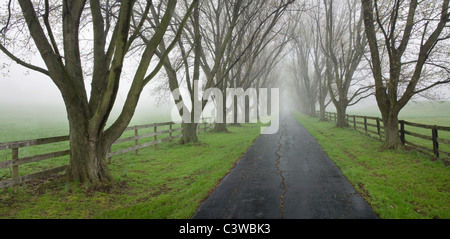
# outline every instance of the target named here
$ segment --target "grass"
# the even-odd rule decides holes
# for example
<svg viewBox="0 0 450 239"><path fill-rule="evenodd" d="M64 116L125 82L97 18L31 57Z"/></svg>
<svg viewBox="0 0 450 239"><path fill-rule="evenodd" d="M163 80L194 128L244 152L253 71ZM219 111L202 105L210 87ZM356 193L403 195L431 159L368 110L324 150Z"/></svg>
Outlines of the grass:
<svg viewBox="0 0 450 239"><path fill-rule="evenodd" d="M410 101L399 113L399 118L401 119L418 123L429 124L435 124L445 126L450 126L450 101L420 101L414 102ZM381 117L381 114L376 103L368 105L357 105L348 108L347 113L351 115L364 115L368 116Z"/></svg>
<svg viewBox="0 0 450 239"><path fill-rule="evenodd" d="M445 126L448 120L450 123L450 116L448 119L445 117L438 117L434 118L412 118L405 121L414 123L421 122L420 124ZM405 134L406 141L427 148L430 156L433 155L433 141L430 139L425 139L411 135ZM405 131L411 132L425 136L432 137L432 130L419 127L410 126L405 124L404 127ZM380 136L376 133L377 131L376 120L372 119L367 119L368 127L368 135L377 138ZM450 144L439 143L439 150L441 153L440 157L445 159L450 160L450 158L441 152L445 152L450 155ZM448 131L438 130L438 137L443 139L450 140L450 132ZM360 127L364 127L363 122L365 121L361 118L355 118L360 124L356 125ZM354 127L353 123L353 119L354 118L350 117L349 122L350 128ZM380 129L383 136L384 134L384 130L381 123L381 127ZM358 129L359 131L364 132L364 129Z"/></svg>
<svg viewBox="0 0 450 239"><path fill-rule="evenodd" d="M61 136L69 134L69 127L66 114L61 107L50 108L42 106L36 106L32 107L23 105L16 105L16 107L8 105L3 105L0 101L0 143L35 139ZM69 160L69 156L64 156L22 165L19 166L19 176L25 175L68 164ZM69 142L59 142L50 144L19 148L19 158L21 158L60 151L69 149ZM172 121L169 116L163 112L151 112L141 111L135 115L130 126ZM10 160L12 156L11 150L0 150L0 162ZM113 145L112 150L115 151L129 147L134 145L134 141ZM12 170L8 168L4 168L0 170L0 177L11 178ZM154 132L152 128L138 130L140 135ZM134 136L134 131L125 131L121 137L122 138ZM147 142L152 141L153 137L138 140L140 144ZM158 131L168 130L170 126L159 126ZM167 138L169 134L158 135L158 139ZM181 126L179 125L174 125L174 129ZM110 121L115 119L113 114ZM112 124L109 121L108 125ZM178 131L174 136L179 133Z"/></svg>
<svg viewBox="0 0 450 239"><path fill-rule="evenodd" d="M415 151L393 150L381 150L382 143L351 129L336 128L331 122L320 122L315 118L310 118L297 113L296 117L302 124L318 141L328 155L332 159L355 188L371 206L380 218L388 219L397 218L407 219L428 218L435 218L450 219L450 168L444 166L441 161L431 162L429 158Z"/></svg>
<svg viewBox="0 0 450 239"><path fill-rule="evenodd" d="M176 218L189 218L194 214L196 209L209 193L229 171L252 143L259 134L260 124L253 124L242 127L230 127L231 134L223 134L201 133L199 137L202 144L180 145L174 142L159 144L156 150L152 147L139 150L139 156L135 156L133 152L115 157L109 166L115 181L110 185L91 187L74 183L66 183L63 177L55 177L48 182L42 184L19 187L19 194L13 194L11 189L0 190L0 218Z"/></svg>
<svg viewBox="0 0 450 239"><path fill-rule="evenodd" d="M444 126L450 127L450 101L420 101L416 102L410 102L399 112L399 119L415 123ZM382 118L380 112L375 103L364 107L349 108L347 113L350 115L355 115L379 117ZM426 140L410 135L406 135L405 137L407 141L427 148L431 151L433 148L433 144L431 140ZM432 135L431 129L426 129L405 125L405 130L408 131L431 137ZM450 132L441 130L438 133L438 137L443 139L450 140ZM441 151L447 152L450 155L450 145L446 144L440 143L439 147ZM368 126L369 130L377 131L376 127ZM368 120L368 123L375 124L375 120ZM357 120L362 122L362 119Z"/></svg>

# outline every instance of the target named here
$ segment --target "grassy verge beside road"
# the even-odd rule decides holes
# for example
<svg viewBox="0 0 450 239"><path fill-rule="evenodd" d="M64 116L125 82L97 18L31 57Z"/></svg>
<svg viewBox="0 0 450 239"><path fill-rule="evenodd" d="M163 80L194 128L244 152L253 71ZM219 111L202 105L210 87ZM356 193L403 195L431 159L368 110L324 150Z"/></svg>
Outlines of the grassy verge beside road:
<svg viewBox="0 0 450 239"><path fill-rule="evenodd" d="M326 122L319 122L317 118L312 118L296 113L296 117L301 123L319 143L328 155L336 164L347 178L381 218L450 218L450 167L445 167L441 161L432 162L429 158L415 151L406 151L402 150L392 151L380 150L382 143L351 129L342 129L334 127L334 123Z"/></svg>
<svg viewBox="0 0 450 239"><path fill-rule="evenodd" d="M72 183L65 183L62 178L55 177L52 181L40 185L20 187L18 194L13 194L11 189L0 190L0 218L190 218L200 203L217 184L229 171L237 161L246 151L259 134L261 124L250 124L243 127L229 127L231 134L222 134L202 133L198 136L203 143L192 145L180 145L176 143L166 143L159 145L156 150L151 147L140 150L138 156L134 156L134 152L115 157L109 166L115 179L114 183L93 188Z"/></svg>

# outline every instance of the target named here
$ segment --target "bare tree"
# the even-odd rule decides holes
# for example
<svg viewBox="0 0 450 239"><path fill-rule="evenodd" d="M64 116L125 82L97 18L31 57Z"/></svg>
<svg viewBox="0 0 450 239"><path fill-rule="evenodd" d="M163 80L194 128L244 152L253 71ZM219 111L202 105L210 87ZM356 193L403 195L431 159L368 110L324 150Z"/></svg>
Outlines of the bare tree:
<svg viewBox="0 0 450 239"><path fill-rule="evenodd" d="M168 86L173 95L175 103L179 108L179 114L183 116L181 144L194 143L198 143L197 130L198 122L200 115L196 115L193 107L200 100L195 98L196 84L200 77L200 63L201 47L196 47L201 45L201 36L199 31L200 25L200 10L202 3L196 5L190 18L186 24L183 31L179 33L177 26L181 24L183 20L176 12L172 20L171 29L173 34L180 33L182 37L178 38L177 44L167 45L171 42L161 41L155 54L163 61L162 64L165 70ZM156 28L160 23L160 7L151 6L150 11L152 17L146 17L150 28ZM189 92L189 101L193 109L189 109L180 92L184 82ZM140 35L144 42L148 42L148 37L144 34ZM189 4L185 1L183 7L188 8ZM170 52L178 52L168 57L167 57ZM171 51L173 47L177 47L177 51ZM195 58L193 63L190 58ZM187 34L191 31L192 35Z"/></svg>
<svg viewBox="0 0 450 239"><path fill-rule="evenodd" d="M337 127L347 127L346 114L347 107L370 95L371 85L355 87L355 74L363 58L367 44L367 41L363 31L363 21L362 12L355 0L349 0L339 8L333 7L333 0L324 0L326 19L325 29L326 29L325 51L327 55L327 71L326 78L327 78L329 94L337 111ZM352 86L358 89L351 90ZM338 10L336 15L334 10Z"/></svg>
<svg viewBox="0 0 450 239"><path fill-rule="evenodd" d="M200 28L202 43L199 53L202 70L206 77L204 88L216 87L224 93L229 86L236 85L244 86L248 75L252 68L252 64L265 47L268 45L274 34L272 31L285 10L293 0L283 1L274 1L269 4L265 1L240 1L232 2L222 0L205 3L201 11L202 15L202 28ZM222 106L217 108L222 109L222 122L216 122L213 132L227 132L226 121L227 123L227 97L222 97ZM247 63L249 67L245 72L238 68ZM193 30L188 27L186 30L191 39L193 35ZM202 107L206 105L206 100L202 100ZM195 47L191 41L191 47Z"/></svg>
<svg viewBox="0 0 450 239"><path fill-rule="evenodd" d="M316 70L320 70L320 66L316 66L318 60L320 48L319 47L316 40L318 40L312 31L312 19L307 16L299 16L297 22L298 22L297 26L294 30L297 36L294 36L293 45L292 67L291 71L293 75L294 83L297 93L300 99L301 110L306 114L315 117L316 115L316 105L320 79L317 75Z"/></svg>
<svg viewBox="0 0 450 239"><path fill-rule="evenodd" d="M7 48L15 46L12 37L18 38L27 31L17 31L10 28L7 21L6 26L2 28L2 36L8 44L0 44L0 49L8 56L22 66L42 73L50 77L60 91L67 110L70 129L70 146L71 150L68 171L69 179L83 182L98 183L113 180L105 161L106 153L111 145L123 132L128 125L135 111L143 87L149 83L161 67L161 63L147 74L151 62L158 46L165 36L177 4L177 0L168 0L160 24L154 29L151 37L140 54L140 60L134 72L131 87L120 114L110 127L106 128L106 124L117 96L125 59L143 26L145 21L143 17L135 18L135 12L141 10L136 7L136 0L107 1L103 3L97 0L86 1L61 1L61 3L46 1L19 0L21 12L16 15L8 14L8 20L12 17L23 19L26 25L22 25L18 28L27 29L37 50L45 63L45 67L36 66L21 59ZM93 33L93 38L87 51L92 52L91 57L86 58L80 47L80 33L88 27ZM178 31L181 31L194 6L199 1L193 0ZM85 79L91 75L91 91L89 97L85 87ZM153 1L145 1L143 16L147 15ZM55 17L55 22L62 21L61 27L50 24L49 17ZM132 30L130 26L132 21L138 21L137 28ZM118 13L114 18L111 13ZM178 42L176 37L172 42Z"/></svg>
<svg viewBox="0 0 450 239"><path fill-rule="evenodd" d="M407 1L382 1L362 0L364 16L365 32L369 42L371 57L371 64L375 85L375 96L383 119L385 138L385 148L394 149L402 145L399 135L398 124L398 114L414 95L441 85L450 84L448 54L450 34L449 27L450 18L449 9L449 0L435 1L419 1L415 0ZM434 71L434 76L422 77L425 70ZM440 55L439 48L445 49L446 53Z"/></svg>
<svg viewBox="0 0 450 239"><path fill-rule="evenodd" d="M267 76L271 72L278 63L286 54L285 48L291 39L288 33L291 26L292 22L288 20L285 13L294 1L274 1L272 5L265 1L252 1L252 9L246 12L246 21L242 21L236 39L233 62L234 67L231 76L230 86L236 88L242 88L247 94L251 94L247 90L251 88L256 90L256 94L259 95L259 88L263 86L265 81L269 78ZM242 112L244 116L244 122L250 122L250 101L246 98L242 105L238 105L237 98L242 96L236 95L234 103L226 112L234 112L234 122L238 122L238 112ZM251 106L255 106L259 103L254 101Z"/></svg>
<svg viewBox="0 0 450 239"><path fill-rule="evenodd" d="M323 15L321 3L322 2L318 1L314 9L309 16L312 20L310 30L311 28L311 33L314 37L313 52L313 59L314 73L315 81L317 81L317 91L319 107L319 121L326 121L326 107L331 103L331 99L327 102L326 102L328 94L328 83L325 77L325 70L326 62L327 58L325 52L322 47L321 42L325 35L322 32L321 22L323 21Z"/></svg>
<svg viewBox="0 0 450 239"><path fill-rule="evenodd" d="M194 76L192 82L189 74L189 62L184 60L187 84L192 105L196 105L201 111L190 110L191 119L198 119L202 110L204 109L208 101L211 96L211 92L204 91L213 87L218 87L220 83L227 82L224 78L224 69L229 65L225 63L228 55L227 50L229 48L233 38L233 33L237 23L241 15L242 8L246 7L242 1L232 2L219 0L221 1L203 2L199 11L200 17L196 20L199 22L190 25L186 28L185 35L185 39L191 50L185 51L184 46L180 45L183 59L187 59L189 52L194 53L194 69L202 69L202 71L206 78L203 82L202 87L204 95L199 98L195 98L195 92L200 93L200 89L194 84L199 78L199 70L194 70ZM192 122L184 124L189 127L196 130L196 125L193 120ZM189 134L193 135L194 131ZM195 141L190 139L188 141Z"/></svg>

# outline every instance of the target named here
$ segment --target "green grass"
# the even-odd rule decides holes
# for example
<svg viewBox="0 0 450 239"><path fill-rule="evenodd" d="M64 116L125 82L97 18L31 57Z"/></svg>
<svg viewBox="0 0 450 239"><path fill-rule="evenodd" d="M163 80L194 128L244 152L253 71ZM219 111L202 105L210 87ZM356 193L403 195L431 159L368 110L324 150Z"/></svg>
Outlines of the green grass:
<svg viewBox="0 0 450 239"><path fill-rule="evenodd" d="M35 139L68 135L69 133L69 127L67 118L64 107L46 107L37 105L33 107L19 104L15 106L5 105L0 102L0 143ZM68 164L69 160L69 156L64 156L45 160L38 162L21 165L19 167L19 176L21 176ZM59 142L50 144L19 148L19 158L27 157L69 149L69 142ZM167 122L171 120L169 116L163 111L157 111L147 112L142 110L137 112L130 125L141 125L159 122ZM10 160L12 156L11 150L0 150L0 162ZM113 151L126 148L134 145L134 141L130 141L112 146ZM11 178L11 169L4 168L0 170L0 177ZM120 138L134 136L134 131L126 131ZM153 132L153 128L139 130L140 135ZM152 141L154 137L139 140L140 144L147 142ZM169 126L160 126L157 131L169 130ZM117 117L117 113L110 117L110 121L108 125ZM158 139L169 137L167 133L166 135L159 135ZM174 129L180 126L176 125ZM179 132L173 134L179 134Z"/></svg>
<svg viewBox="0 0 450 239"><path fill-rule="evenodd" d="M401 110L399 114L399 118L401 119L418 123L429 124L435 124L445 126L450 126L450 101L420 101L416 102L410 102ZM370 105L358 105L348 108L347 113L351 115L362 115L368 116L381 117L378 106L374 103Z"/></svg>
<svg viewBox="0 0 450 239"><path fill-rule="evenodd" d="M425 139L411 135L405 134L406 141L426 148L430 151L427 152L429 155L434 157L433 153L433 143L431 139ZM429 125L438 125L443 126L447 121L446 117L439 117L435 118L414 118L406 120L409 122L418 123ZM405 124L404 128L406 131L418 134L425 136L432 137L432 130L419 127L410 126ZM372 119L367 119L368 126L367 127L369 131L368 134L369 135L376 138L380 138L378 134L372 132L377 132L377 127L372 125L376 125L376 120ZM440 157L445 159L450 160L449 156L444 155L442 152L447 152L445 153L450 154L450 144L439 143L439 150L441 153ZM443 139L450 140L450 132L448 131L438 130L438 137ZM349 127L352 128L354 127L353 123L353 119L354 118L350 117L349 122ZM361 118L356 118L356 122L362 123L365 121ZM381 123L381 132L384 136L384 130ZM360 127L364 127L362 124L356 124ZM364 129L358 129L358 131L364 132ZM450 121L449 117L448 121Z"/></svg>
<svg viewBox="0 0 450 239"><path fill-rule="evenodd" d="M111 185L105 185L94 188L74 183L66 183L63 177L56 177L46 183L20 187L18 194L13 194L11 189L0 190L0 218L189 218L194 214L196 209L209 193L229 171L235 163L246 151L259 134L260 124L252 124L241 127L230 127L231 134L223 134L201 133L199 137L202 143L189 145L180 145L175 142L159 144L156 150L152 147L140 150L138 156L134 156L134 152L114 157L109 167L115 180Z"/></svg>
<svg viewBox="0 0 450 239"><path fill-rule="evenodd" d="M380 218L400 218L404 219L425 218L441 218L450 219L450 167L445 167L441 161L431 162L429 158L415 151L391 150L381 150L382 143L351 129L342 129L334 127L334 123L326 122L320 122L315 118L310 118L297 113L296 117L302 124L318 141L328 155L332 159L355 188L371 206Z"/></svg>
<svg viewBox="0 0 450 239"><path fill-rule="evenodd" d="M399 112L399 119L414 123L421 123L419 124L446 126L450 128L450 101L420 101L416 102L410 102ZM359 106L349 108L347 113L350 115L356 115L378 117L382 117L376 104L372 104L364 107ZM427 140L409 135L404 136L407 141L427 148L432 151L433 145L431 140ZM431 129L427 129L405 125L405 130L431 137L432 135ZM440 138L450 140L450 132L442 130L438 132ZM447 152L450 155L450 145L446 144L440 143L439 147L441 151ZM377 131L376 127L368 126L369 130ZM375 120L368 120L368 123L375 124ZM442 156L448 159L444 154ZM358 119L358 121L362 121L362 119Z"/></svg>

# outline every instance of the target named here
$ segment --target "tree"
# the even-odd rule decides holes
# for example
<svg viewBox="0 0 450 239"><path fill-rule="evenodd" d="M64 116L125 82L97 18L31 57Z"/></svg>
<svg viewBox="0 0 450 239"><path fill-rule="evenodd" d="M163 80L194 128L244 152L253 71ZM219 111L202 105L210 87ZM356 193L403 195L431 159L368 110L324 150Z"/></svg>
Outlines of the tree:
<svg viewBox="0 0 450 239"><path fill-rule="evenodd" d="M272 4L267 4L267 1L226 1L221 0L202 3L201 8L200 26L204 26L199 28L201 44L195 44L189 39L196 39L194 25L187 25L185 38L191 49L189 52L196 52L195 55L200 57L200 65L206 78L203 85L204 89L208 89L212 87L217 88L225 93L228 87L235 85L244 86L244 80L238 79L246 79L247 71L243 72L240 68L243 64L251 64L258 56L272 38L272 30L292 0L286 1L273 1ZM227 98L223 97L221 102L223 105L217 108L223 111L219 114L223 117L220 122L216 122L213 132L227 132L226 119L228 111L227 108ZM190 91L191 98L195 101L201 101L201 107L204 108L207 102L208 95L203 95L202 99L194 99L193 96L194 91ZM190 79L187 75L185 79ZM248 68L251 72L252 67Z"/></svg>
<svg viewBox="0 0 450 239"><path fill-rule="evenodd" d="M159 44L165 36L166 31L171 21L177 2L176 0L168 0L164 14L159 25L154 30L151 38L140 53L140 60L134 72L131 87L120 114L110 127L106 128L106 124L117 96L125 59L145 22L144 18L136 19L136 0L106 1L106 5L97 0L91 0L87 7L86 0L74 1L62 1L59 6L56 1L50 4L49 0L36 2L29 0L19 0L21 11L20 16L8 15L8 24L11 17L23 18L33 42L44 62L46 67L36 66L26 62L7 49L8 45L0 44L0 49L8 56L22 66L42 73L50 77L60 91L67 110L70 130L70 160L67 173L69 180L96 184L113 180L105 161L106 154L112 143L118 139L128 125L133 115L144 86L148 84L161 68L160 64L147 74L152 59ZM80 36L85 28L89 28L94 33L89 50L93 52L92 57L84 58L83 52L80 48ZM7 31L10 26L6 25L2 30L3 38L13 47L14 43L11 37L24 31ZM191 5L179 27L180 32L198 0L193 0ZM91 91L88 98L84 80L91 75ZM63 22L61 26L50 25L49 16L53 16ZM153 2L145 1L145 11L141 15L146 16ZM137 29L131 30L131 21L138 21ZM118 16L110 17L112 12L117 12Z"/></svg>
<svg viewBox="0 0 450 239"><path fill-rule="evenodd" d="M294 37L293 44L293 61L291 70L293 75L294 83L297 93L300 98L300 105L303 112L308 115L314 117L316 116L316 103L318 98L320 77L316 77L322 73L316 71L321 71L320 66L317 66L319 59L318 60L320 50L317 43L318 38L313 34L312 25L312 19L308 17L301 18L298 18L298 27L293 30L301 33Z"/></svg>
<svg viewBox="0 0 450 239"><path fill-rule="evenodd" d="M333 0L324 0L326 16L325 32L326 30L325 50L327 57L327 81L329 93L337 112L337 127L347 127L346 110L348 106L355 104L364 98L368 97L371 94L367 94L371 89L371 85L355 87L358 88L351 93L351 87L355 85L355 72L357 71L365 52L367 41L362 28L362 13L355 0L347 0L346 5L342 5L339 14L334 16L334 11Z"/></svg>
<svg viewBox="0 0 450 239"><path fill-rule="evenodd" d="M269 74L279 62L286 54L284 50L291 39L287 33L290 28L291 22L284 17L287 9L294 2L290 0L288 1L274 1L272 5L265 1L252 1L252 5L245 12L245 20L240 22L238 28L234 43L234 47L229 48L232 52L230 73L225 73L230 76L230 87L241 88L250 95L249 89L255 89L258 96L259 94L259 88L263 86ZM243 113L243 118L244 122L250 122L250 99L243 101L239 105L238 98L246 97L242 95L236 95L233 104L227 109L227 113L233 112L234 123L237 124L239 111ZM252 102L252 107L258 111L256 106L258 102Z"/></svg>
<svg viewBox="0 0 450 239"><path fill-rule="evenodd" d="M312 59L311 59L314 70L314 81L317 82L317 100L319 104L319 121L326 121L326 108L331 102L331 98L326 102L328 94L328 82L325 76L326 68L325 69L327 59L326 55L326 51L322 45L322 40L326 34L322 31L322 25L324 21L324 15L320 1L317 1L309 12L308 16L310 27L308 28L311 36L313 36L314 40L312 50Z"/></svg>
<svg viewBox="0 0 450 239"><path fill-rule="evenodd" d="M314 37L313 52L313 61L314 73L315 81L317 81L317 89L319 108L319 121L326 121L326 117L325 113L326 111L326 107L331 103L331 99L327 104L326 101L328 94L328 83L325 77L326 57L321 47L321 39L323 38L320 25L321 19L321 9L320 1L317 2L317 11L312 11L312 16L310 16L314 22L311 25L311 32Z"/></svg>
<svg viewBox="0 0 450 239"><path fill-rule="evenodd" d="M364 16L365 31L369 43L371 56L371 64L375 85L375 96L382 116L385 136L385 147L389 149L396 149L402 145L399 135L398 124L398 114L414 95L437 86L450 83L449 76L449 66L448 55L444 58L434 57L439 55L439 48L446 49L448 54L448 42L450 37L448 24L450 20L449 7L449 0L435 1L422 1L412 0L407 2L398 0L380 3L376 0L362 0L362 4ZM439 69L442 73L437 75L439 79L429 76L423 79L422 75L425 69ZM419 87L421 83L426 84Z"/></svg>
<svg viewBox="0 0 450 239"><path fill-rule="evenodd" d="M193 108L190 110L181 96L180 89L182 82L178 74L184 70L184 75L187 88L189 92L189 101L193 107L199 100L195 98L195 91L199 89L195 82L198 82L200 75L200 59L202 42L200 32L200 9L203 5L198 3L194 9L192 15L187 22L185 28L180 32L175 26L180 25L183 20L176 13L172 20L171 29L174 34L181 33L181 37L178 38L176 45L178 48L178 54L167 57L175 45L168 46L164 40L160 42L156 54L163 62L163 66L165 70L169 88L173 95L175 103L179 108L178 110L180 115L183 116L181 144L194 143L198 143L197 130L200 115L195 112ZM156 28L160 23L160 12L153 6L149 9L153 17L147 19L150 28ZM145 43L150 41L145 34L139 34ZM194 63L192 63L189 59L193 53ZM185 41L192 42L186 45ZM186 8L188 8L187 2L185 2ZM189 31L193 35L188 35Z"/></svg>

